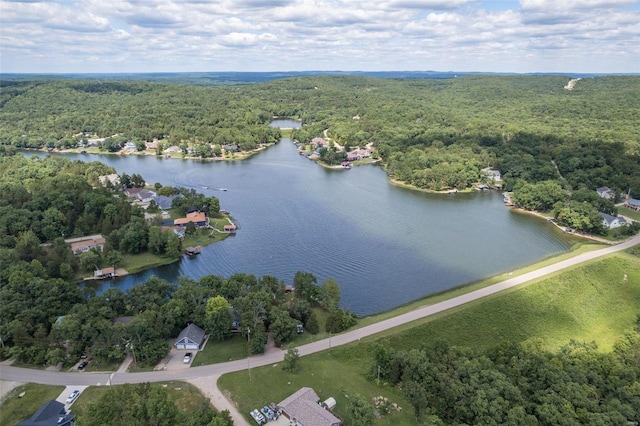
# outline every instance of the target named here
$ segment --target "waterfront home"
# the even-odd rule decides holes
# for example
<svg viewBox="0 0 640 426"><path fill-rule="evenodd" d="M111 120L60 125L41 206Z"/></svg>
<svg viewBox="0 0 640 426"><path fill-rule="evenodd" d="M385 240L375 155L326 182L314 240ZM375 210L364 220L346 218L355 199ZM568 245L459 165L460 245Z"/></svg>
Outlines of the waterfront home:
<svg viewBox="0 0 640 426"><path fill-rule="evenodd" d="M120 184L120 179L119 175L118 175L114 173L114 174L99 176L99 181L102 186L107 186L109 183L113 186L119 186Z"/></svg>
<svg viewBox="0 0 640 426"><path fill-rule="evenodd" d="M317 137L312 139L311 144L315 147L328 147L328 143L325 139L320 137Z"/></svg>
<svg viewBox="0 0 640 426"><path fill-rule="evenodd" d="M237 152L241 150L237 144L224 144L226 145L222 145L222 149L223 149L228 152Z"/></svg>
<svg viewBox="0 0 640 426"><path fill-rule="evenodd" d="M186 217L174 220L174 226L186 227L189 222L193 222L196 228L209 226L209 219L204 212L194 211L196 212L187 213Z"/></svg>
<svg viewBox="0 0 640 426"><path fill-rule="evenodd" d="M601 197L610 200L615 198L615 194L614 193L610 188L606 187L600 187L596 189L597 194Z"/></svg>
<svg viewBox="0 0 640 426"><path fill-rule="evenodd" d="M127 197L141 202L142 203L148 203L152 201L157 195L154 191L142 188L127 188L124 192Z"/></svg>
<svg viewBox="0 0 640 426"><path fill-rule="evenodd" d="M158 147L158 141L159 140L155 139L151 142L145 142L145 149L150 150L156 150Z"/></svg>
<svg viewBox="0 0 640 426"><path fill-rule="evenodd" d="M124 150L129 151L136 151L137 149L135 142L131 141L124 143Z"/></svg>
<svg viewBox="0 0 640 426"><path fill-rule="evenodd" d="M223 228L224 232L231 233L235 233L235 232L237 228L235 224L225 224Z"/></svg>
<svg viewBox="0 0 640 426"><path fill-rule="evenodd" d="M181 151L180 147L174 145L164 150L164 153L171 154L178 153L182 152Z"/></svg>
<svg viewBox="0 0 640 426"><path fill-rule="evenodd" d="M70 244L71 251L76 255L79 255L87 252L94 248L98 248L100 251L104 251L105 239L101 234L89 236L69 239L65 239L65 243Z"/></svg>
<svg viewBox="0 0 640 426"><path fill-rule="evenodd" d="M619 216L613 216L599 211L599 215L603 218L602 224L605 228L609 229L613 229L627 225L626 221L623 217Z"/></svg>
<svg viewBox="0 0 640 426"><path fill-rule="evenodd" d="M347 154L347 156L346 160L351 162L352 161L356 161L361 159L362 157L355 152L351 152Z"/></svg>
<svg viewBox="0 0 640 426"><path fill-rule="evenodd" d="M484 176L489 180L491 180L495 182L497 181L501 181L501 174L499 170L495 169L486 168L482 170Z"/></svg>

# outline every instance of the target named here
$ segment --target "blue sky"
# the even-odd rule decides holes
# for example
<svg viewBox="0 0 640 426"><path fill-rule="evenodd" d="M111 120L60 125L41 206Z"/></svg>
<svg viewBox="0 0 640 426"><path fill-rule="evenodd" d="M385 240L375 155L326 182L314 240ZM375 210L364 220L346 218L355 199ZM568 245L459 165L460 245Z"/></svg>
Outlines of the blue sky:
<svg viewBox="0 0 640 426"><path fill-rule="evenodd" d="M369 71L415 70L513 72L640 73L640 0L90 0L74 1L0 0L0 73L68 73L244 71L363 70Z"/></svg>

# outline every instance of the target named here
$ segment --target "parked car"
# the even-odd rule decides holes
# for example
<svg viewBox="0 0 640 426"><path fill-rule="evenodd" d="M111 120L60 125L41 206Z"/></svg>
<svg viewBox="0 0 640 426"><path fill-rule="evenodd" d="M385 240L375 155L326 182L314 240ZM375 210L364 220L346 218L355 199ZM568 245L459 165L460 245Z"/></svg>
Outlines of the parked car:
<svg viewBox="0 0 640 426"><path fill-rule="evenodd" d="M189 364L191 360L193 354L190 352L189 352L185 354L183 361L184 364Z"/></svg>
<svg viewBox="0 0 640 426"><path fill-rule="evenodd" d="M269 421L274 420L277 418L277 417L274 411L267 406L264 406L261 410L262 413Z"/></svg>
<svg viewBox="0 0 640 426"><path fill-rule="evenodd" d="M78 390L74 390L68 397L66 400L66 403L69 404L73 403L78 397L80 395L80 391Z"/></svg>
<svg viewBox="0 0 640 426"><path fill-rule="evenodd" d="M259 424L257 425L261 425L267 422L264 416L256 409L254 409L254 410L250 412L251 417Z"/></svg>
<svg viewBox="0 0 640 426"><path fill-rule="evenodd" d="M78 365L78 369L81 370L83 370L88 364L88 362L87 361L83 361Z"/></svg>

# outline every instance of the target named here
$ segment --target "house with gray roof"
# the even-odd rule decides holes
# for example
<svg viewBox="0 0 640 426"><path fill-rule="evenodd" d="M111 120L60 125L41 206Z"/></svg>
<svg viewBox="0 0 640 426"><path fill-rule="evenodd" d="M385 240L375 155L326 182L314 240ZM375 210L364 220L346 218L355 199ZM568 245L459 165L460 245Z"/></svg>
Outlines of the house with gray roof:
<svg viewBox="0 0 640 426"><path fill-rule="evenodd" d="M603 219L602 225L608 229L613 229L627 225L626 221L623 217L619 216L613 216L603 212L599 212L599 214Z"/></svg>
<svg viewBox="0 0 640 426"><path fill-rule="evenodd" d="M308 387L303 387L289 397L277 404L277 410L282 412L282 415L289 419L292 424L303 426L341 426L342 420L337 417L330 411L319 404L320 399L313 389Z"/></svg>
<svg viewBox="0 0 640 426"><path fill-rule="evenodd" d="M201 328L194 324L190 324L183 329L173 345L178 349L195 350L201 349L203 344L205 340L205 331Z"/></svg>
<svg viewBox="0 0 640 426"><path fill-rule="evenodd" d="M635 211L639 211L640 209L640 200L630 198L626 200L624 206L630 209Z"/></svg>
<svg viewBox="0 0 640 426"><path fill-rule="evenodd" d="M596 189L597 194L602 198L604 198L610 200L615 198L615 193L610 188L606 187L600 187Z"/></svg>
<svg viewBox="0 0 640 426"><path fill-rule="evenodd" d="M75 415L66 412L64 404L55 400L51 400L40 406L40 407L32 417L27 420L16 424L16 426L70 426L75 424Z"/></svg>

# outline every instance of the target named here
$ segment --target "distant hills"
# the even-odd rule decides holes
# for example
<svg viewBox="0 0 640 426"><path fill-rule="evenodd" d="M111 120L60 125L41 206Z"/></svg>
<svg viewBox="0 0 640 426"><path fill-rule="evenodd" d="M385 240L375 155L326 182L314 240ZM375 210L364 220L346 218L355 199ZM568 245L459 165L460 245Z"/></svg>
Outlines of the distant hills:
<svg viewBox="0 0 640 426"><path fill-rule="evenodd" d="M587 78L612 74L582 73L532 73L526 74L504 73L437 71L336 71L288 71L266 72L189 72L145 73L80 73L58 74L15 74L5 73L0 76L0 80L9 79L49 80L70 79L79 79L129 81L141 81L211 86L245 84L257 83L293 77L328 75L346 75L396 79L449 79L464 76L475 75L560 75L575 78Z"/></svg>

